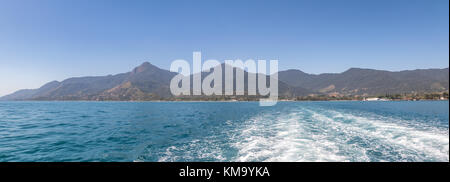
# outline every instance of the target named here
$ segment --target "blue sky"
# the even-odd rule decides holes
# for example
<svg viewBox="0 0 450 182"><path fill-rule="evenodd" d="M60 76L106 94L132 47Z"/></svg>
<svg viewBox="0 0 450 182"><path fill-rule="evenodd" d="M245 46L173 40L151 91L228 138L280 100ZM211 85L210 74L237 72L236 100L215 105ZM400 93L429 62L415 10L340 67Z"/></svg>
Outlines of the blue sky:
<svg viewBox="0 0 450 182"><path fill-rule="evenodd" d="M210 59L279 59L279 70L292 68L311 73L342 72L352 67L370 68L396 71L408 69L448 67L449 55L449 0L314 0L270 1L258 0L214 1L160 0L156 1L120 0L0 0L0 96L24 88L36 88L47 82L77 76L104 75L126 72L145 61L168 70L171 62L176 59L192 60L192 51L202 51L203 60Z"/></svg>

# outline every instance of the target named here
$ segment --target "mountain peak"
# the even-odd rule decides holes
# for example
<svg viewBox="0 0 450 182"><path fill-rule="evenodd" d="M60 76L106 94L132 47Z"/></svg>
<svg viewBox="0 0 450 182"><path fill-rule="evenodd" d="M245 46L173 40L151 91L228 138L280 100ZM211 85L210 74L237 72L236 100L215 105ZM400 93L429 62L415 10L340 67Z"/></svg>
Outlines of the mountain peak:
<svg viewBox="0 0 450 182"><path fill-rule="evenodd" d="M139 66L133 69L133 73L139 73L151 70L160 69L148 62L145 62L143 63Z"/></svg>
<svg viewBox="0 0 450 182"><path fill-rule="evenodd" d="M298 73L303 74L308 74L298 69L289 69L287 70L284 71L287 72Z"/></svg>
<svg viewBox="0 0 450 182"><path fill-rule="evenodd" d="M363 68L359 68L351 67L353 68L349 68L346 72L351 71L356 71L363 70Z"/></svg>
<svg viewBox="0 0 450 182"><path fill-rule="evenodd" d="M360 68L356 68L352 67L354 68L349 68L349 69L343 72L344 73L358 73L364 71L376 71L372 69Z"/></svg>

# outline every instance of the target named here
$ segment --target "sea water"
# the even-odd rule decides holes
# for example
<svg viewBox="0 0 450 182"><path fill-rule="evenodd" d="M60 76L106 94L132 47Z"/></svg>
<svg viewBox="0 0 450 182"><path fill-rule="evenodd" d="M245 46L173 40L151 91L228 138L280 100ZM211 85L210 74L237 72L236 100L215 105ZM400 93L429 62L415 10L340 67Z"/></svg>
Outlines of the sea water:
<svg viewBox="0 0 450 182"><path fill-rule="evenodd" d="M414 101L384 102L328 101L326 102L281 102L271 107L260 107L258 102L0 102L0 161L445 161L449 162L449 101Z"/></svg>

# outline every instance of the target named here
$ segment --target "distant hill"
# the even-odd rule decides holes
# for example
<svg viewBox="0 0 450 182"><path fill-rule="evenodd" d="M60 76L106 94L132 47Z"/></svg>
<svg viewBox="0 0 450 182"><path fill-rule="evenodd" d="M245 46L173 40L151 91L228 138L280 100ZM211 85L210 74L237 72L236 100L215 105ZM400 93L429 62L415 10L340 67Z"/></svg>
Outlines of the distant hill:
<svg viewBox="0 0 450 182"><path fill-rule="evenodd" d="M321 74L317 75L305 73L299 70L288 70L279 72L279 80L280 80L292 86L300 86L310 90L324 94L334 93L344 95L367 95L390 94L415 93L436 92L448 91L449 87L449 69L422 69L407 71L394 72L369 69L352 68L342 73L332 74Z"/></svg>
<svg viewBox="0 0 450 182"><path fill-rule="evenodd" d="M306 89L300 86L293 86L283 82L284 81L278 80L278 92L279 96L286 97L291 97L304 96L315 93L315 92L312 91L308 89ZM244 73L244 81L245 95L248 95L247 91L248 85L248 79L249 75L254 75L257 81L259 77L266 77L266 85L269 86L270 84L269 76L262 74L250 73L239 68L233 68L233 75L236 75L237 70L243 71ZM222 70L222 90L224 94L225 92L225 71L226 67L231 65L223 64L221 64L220 66ZM207 73L203 72L201 77L204 78L210 74L212 74L209 72ZM233 77L233 88L236 88L236 79L237 78ZM258 82L256 82L256 88L258 88ZM193 75L191 75L191 80L193 80ZM259 95L258 91L256 95ZM236 89L234 89L235 93Z"/></svg>
<svg viewBox="0 0 450 182"><path fill-rule="evenodd" d="M61 82L53 81L37 89L20 90L10 95L5 96L0 99L5 100L152 100L159 99L170 96L169 84L172 77L177 74L159 68L146 62L129 72L115 75L91 77L70 78Z"/></svg>
<svg viewBox="0 0 450 182"><path fill-rule="evenodd" d="M323 74L317 75L305 73L299 70L288 70L279 72L279 96L285 98L289 98L314 94L361 95L369 95L403 93L424 92L435 92L448 91L449 85L449 69L429 69L394 72L367 69L353 68L342 73L334 74ZM161 69L147 62L146 62L129 72L115 75L88 77L69 78L61 82L56 81L50 82L37 89L30 89L20 90L14 93L0 98L0 100L119 100L123 101L134 100L164 100L177 98L171 95L170 88L170 81L177 73ZM245 88L247 89L247 79L249 74L254 74L245 71ZM201 73L203 78L211 73ZM202 99L207 96L198 96L194 98ZM222 64L222 70L228 65ZM255 77L264 76L268 76L259 74Z"/></svg>

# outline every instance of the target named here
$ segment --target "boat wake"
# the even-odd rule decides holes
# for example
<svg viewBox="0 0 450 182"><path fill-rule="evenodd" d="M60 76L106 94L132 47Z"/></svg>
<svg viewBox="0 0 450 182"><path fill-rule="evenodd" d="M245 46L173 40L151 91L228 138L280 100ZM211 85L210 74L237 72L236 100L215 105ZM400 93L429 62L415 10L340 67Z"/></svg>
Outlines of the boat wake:
<svg viewBox="0 0 450 182"><path fill-rule="evenodd" d="M447 130L432 127L409 121L369 114L362 116L341 111L312 108L298 108L290 111L275 113L269 113L256 116L246 121L243 127L237 131L238 135L233 137L234 145L238 150L238 154L232 161L449 161L449 135Z"/></svg>

